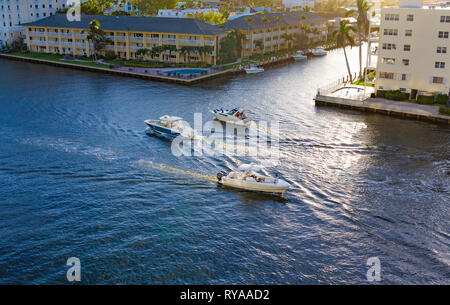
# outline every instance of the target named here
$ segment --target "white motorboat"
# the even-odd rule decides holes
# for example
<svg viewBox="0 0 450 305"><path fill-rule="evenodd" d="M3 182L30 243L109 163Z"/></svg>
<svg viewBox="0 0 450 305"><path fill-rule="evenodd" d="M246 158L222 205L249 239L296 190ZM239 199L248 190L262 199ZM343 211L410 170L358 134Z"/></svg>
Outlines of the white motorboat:
<svg viewBox="0 0 450 305"><path fill-rule="evenodd" d="M215 119L216 119L225 123L230 123L234 125L244 126L248 126L251 122L246 114L244 109L236 108L229 110L224 110L221 108L219 108L212 111L214 115Z"/></svg>
<svg viewBox="0 0 450 305"><path fill-rule="evenodd" d="M327 55L327 52L322 48L317 48L312 50L312 55L315 56L323 56Z"/></svg>
<svg viewBox="0 0 450 305"><path fill-rule="evenodd" d="M263 167L251 164L246 164L239 166L237 171L225 172L227 171L222 171L217 174L218 183L225 186L252 191L270 193L283 194L290 187L289 183L277 177L274 178L266 174L259 173Z"/></svg>
<svg viewBox="0 0 450 305"><path fill-rule="evenodd" d="M303 51L299 50L298 50L295 55L293 55L294 60L297 61L303 60L307 59L307 56L303 54Z"/></svg>
<svg viewBox="0 0 450 305"><path fill-rule="evenodd" d="M152 131L158 134L167 135L173 137L181 136L187 138L192 138L194 135L194 130L186 123L185 123L181 117L172 116L164 115L158 120L145 120L145 122Z"/></svg>
<svg viewBox="0 0 450 305"><path fill-rule="evenodd" d="M264 69L261 67L255 66L257 65L253 65L251 66L249 67L251 68L247 68L243 69L245 70L247 74L252 74L264 72Z"/></svg>

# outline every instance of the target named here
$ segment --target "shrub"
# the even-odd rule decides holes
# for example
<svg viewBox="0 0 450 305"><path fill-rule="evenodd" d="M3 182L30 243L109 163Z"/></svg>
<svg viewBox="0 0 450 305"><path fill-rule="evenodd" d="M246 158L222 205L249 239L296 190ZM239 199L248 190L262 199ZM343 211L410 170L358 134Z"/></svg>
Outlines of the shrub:
<svg viewBox="0 0 450 305"><path fill-rule="evenodd" d="M383 90L377 90L376 95L378 97L385 98L386 94L387 91Z"/></svg>
<svg viewBox="0 0 450 305"><path fill-rule="evenodd" d="M104 59L108 60L112 60L116 58L116 55L114 51L107 51L105 54L105 55Z"/></svg>
<svg viewBox="0 0 450 305"><path fill-rule="evenodd" d="M444 94L437 94L435 98L435 102L438 104L442 105L446 105L449 98L448 95Z"/></svg>
<svg viewBox="0 0 450 305"><path fill-rule="evenodd" d="M419 95L417 99L417 102L420 104L427 105L431 105L435 103L434 99L435 99L433 95L427 96L423 95Z"/></svg>
<svg viewBox="0 0 450 305"><path fill-rule="evenodd" d="M409 93L402 92L398 90L378 90L377 93L377 97L380 97L385 98L390 100L394 100L401 101L409 99Z"/></svg>
<svg viewBox="0 0 450 305"><path fill-rule="evenodd" d="M447 115L450 116L450 108L445 106L440 106L439 111L439 113L443 115Z"/></svg>

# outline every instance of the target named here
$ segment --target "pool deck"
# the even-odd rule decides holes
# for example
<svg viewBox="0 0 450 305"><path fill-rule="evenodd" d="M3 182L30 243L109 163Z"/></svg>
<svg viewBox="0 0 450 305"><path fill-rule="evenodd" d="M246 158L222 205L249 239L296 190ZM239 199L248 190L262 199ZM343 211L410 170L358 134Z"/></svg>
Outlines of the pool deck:
<svg viewBox="0 0 450 305"><path fill-rule="evenodd" d="M412 103L388 100L380 98L370 98L370 93L374 92L372 87L367 87L367 89L372 88L365 92L360 90L353 90L349 88L364 88L361 86L351 85L347 85L335 90L322 92L319 90L315 98L314 98L316 106L331 106L340 108L357 110L382 114L410 119L420 120L438 123L450 124L450 116L443 115L439 114L439 106L424 105Z"/></svg>

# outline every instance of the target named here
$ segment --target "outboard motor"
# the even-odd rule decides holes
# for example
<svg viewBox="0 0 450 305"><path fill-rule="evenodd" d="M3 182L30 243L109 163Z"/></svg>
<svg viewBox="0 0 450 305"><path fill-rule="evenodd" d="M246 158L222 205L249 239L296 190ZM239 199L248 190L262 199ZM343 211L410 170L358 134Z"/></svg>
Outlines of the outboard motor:
<svg viewBox="0 0 450 305"><path fill-rule="evenodd" d="M226 176L229 174L225 171L219 171L221 172L217 173L217 177L219 182L221 181L222 177Z"/></svg>

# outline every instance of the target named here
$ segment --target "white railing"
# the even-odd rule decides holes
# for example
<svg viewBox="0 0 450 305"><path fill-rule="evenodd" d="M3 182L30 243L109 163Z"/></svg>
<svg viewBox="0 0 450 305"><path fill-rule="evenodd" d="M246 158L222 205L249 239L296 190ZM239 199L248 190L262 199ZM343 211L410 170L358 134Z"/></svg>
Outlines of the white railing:
<svg viewBox="0 0 450 305"><path fill-rule="evenodd" d="M187 45L200 45L201 43L201 41L199 40L194 40L184 39L180 39L179 42L180 44Z"/></svg>
<svg viewBox="0 0 450 305"><path fill-rule="evenodd" d="M49 41L48 44L51 45L55 46L56 44L56 46L60 44L59 43L58 41Z"/></svg>
<svg viewBox="0 0 450 305"><path fill-rule="evenodd" d="M263 36L263 34L261 33L257 34L255 34L254 33L253 38L262 38Z"/></svg>
<svg viewBox="0 0 450 305"><path fill-rule="evenodd" d="M117 46L117 50L126 51L126 47L124 46Z"/></svg>
<svg viewBox="0 0 450 305"><path fill-rule="evenodd" d="M107 45L106 44L105 49L110 50L114 50L114 46L112 45Z"/></svg>
<svg viewBox="0 0 450 305"><path fill-rule="evenodd" d="M73 43L71 42L62 42L61 45L64 46L72 47L73 45Z"/></svg>
<svg viewBox="0 0 450 305"><path fill-rule="evenodd" d="M86 34L75 34L75 37L78 38L84 38L85 39L87 37Z"/></svg>
<svg viewBox="0 0 450 305"><path fill-rule="evenodd" d="M31 40L30 43L32 44L45 45L46 43L46 41L35 40Z"/></svg>
<svg viewBox="0 0 450 305"><path fill-rule="evenodd" d="M72 33L61 33L61 36L64 37L72 37Z"/></svg>
<svg viewBox="0 0 450 305"><path fill-rule="evenodd" d="M45 32L31 31L29 31L29 35L34 36L45 36Z"/></svg>
<svg viewBox="0 0 450 305"><path fill-rule="evenodd" d="M213 40L205 40L205 45L210 46L214 46L215 45L215 41Z"/></svg>
<svg viewBox="0 0 450 305"><path fill-rule="evenodd" d="M176 39L170 38L163 38L162 40L163 42L172 43L176 43Z"/></svg>
<svg viewBox="0 0 450 305"><path fill-rule="evenodd" d="M142 42L144 38L142 37L130 37L130 41L137 42Z"/></svg>
<svg viewBox="0 0 450 305"><path fill-rule="evenodd" d="M48 32L48 36L55 37L59 36L58 35L58 33L54 32Z"/></svg>
<svg viewBox="0 0 450 305"><path fill-rule="evenodd" d="M320 95L321 95L333 92L340 88L345 84L342 79L338 79L338 80L327 84L323 86L321 86L317 89L317 93Z"/></svg>
<svg viewBox="0 0 450 305"><path fill-rule="evenodd" d="M152 37L154 38L150 37L147 37L146 40L148 42L155 42L159 43L160 39L159 41L159 38Z"/></svg>
<svg viewBox="0 0 450 305"><path fill-rule="evenodd" d="M126 36L115 36L115 39L118 41L125 41L126 40Z"/></svg>
<svg viewBox="0 0 450 305"><path fill-rule="evenodd" d="M85 48L86 47L86 43L76 43L76 47L81 47Z"/></svg>

